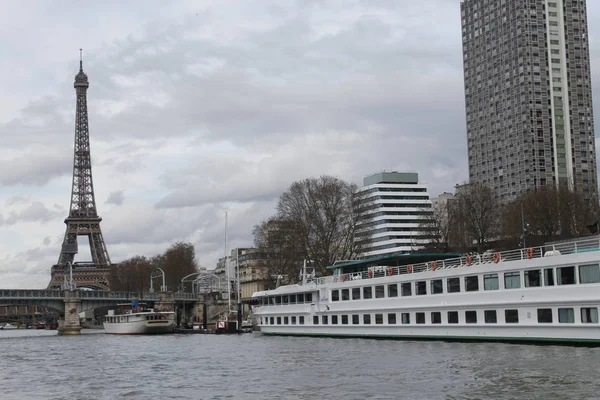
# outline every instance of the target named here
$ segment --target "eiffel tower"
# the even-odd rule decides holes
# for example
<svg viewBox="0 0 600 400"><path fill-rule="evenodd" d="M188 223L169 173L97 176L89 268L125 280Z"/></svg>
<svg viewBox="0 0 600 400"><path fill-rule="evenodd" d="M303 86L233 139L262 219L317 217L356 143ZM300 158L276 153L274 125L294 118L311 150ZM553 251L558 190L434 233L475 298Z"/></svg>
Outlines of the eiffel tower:
<svg viewBox="0 0 600 400"><path fill-rule="evenodd" d="M69 216L64 220L67 227L58 263L51 268L51 280L48 286L49 290L64 288L68 279L70 284L71 266L73 281L76 286L100 290L110 290L109 275L111 264L100 227L101 218L98 216L93 189L87 109L87 90L89 86L88 77L83 71L81 53L80 49L80 70L75 77L74 86L76 93L76 109L74 159L72 190ZM79 236L87 236L91 252L92 263L74 263L74 257L77 252L77 240Z"/></svg>

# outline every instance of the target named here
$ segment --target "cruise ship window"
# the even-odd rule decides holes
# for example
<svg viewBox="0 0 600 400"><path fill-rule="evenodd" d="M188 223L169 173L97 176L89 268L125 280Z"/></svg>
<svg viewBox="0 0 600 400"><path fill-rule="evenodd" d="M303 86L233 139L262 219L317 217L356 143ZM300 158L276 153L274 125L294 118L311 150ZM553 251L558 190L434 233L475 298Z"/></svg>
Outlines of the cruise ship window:
<svg viewBox="0 0 600 400"><path fill-rule="evenodd" d="M339 290L332 290L331 293L331 300L334 301L339 301Z"/></svg>
<svg viewBox="0 0 600 400"><path fill-rule="evenodd" d="M458 324L459 320L459 315L457 311L448 311L447 315L449 324Z"/></svg>
<svg viewBox="0 0 600 400"><path fill-rule="evenodd" d="M347 325L348 323L348 315L342 315L341 318L341 322L343 325Z"/></svg>
<svg viewBox="0 0 600 400"><path fill-rule="evenodd" d="M319 320L318 316L313 316L313 325L317 325L319 324Z"/></svg>
<svg viewBox="0 0 600 400"><path fill-rule="evenodd" d="M290 304L296 304L296 295L291 295L290 294L289 299Z"/></svg>
<svg viewBox="0 0 600 400"><path fill-rule="evenodd" d="M274 325L274 317L270 317L270 322L269 323L270 325Z"/></svg>
<svg viewBox="0 0 600 400"><path fill-rule="evenodd" d="M426 287L426 281L417 281L419 282L415 282L415 289L416 295L425 295L427 294Z"/></svg>
<svg viewBox="0 0 600 400"><path fill-rule="evenodd" d="M388 287L388 297L398 297L398 285L396 284L389 284Z"/></svg>
<svg viewBox="0 0 600 400"><path fill-rule="evenodd" d="M375 323L378 324L383 324L383 314L375 314Z"/></svg>
<svg viewBox="0 0 600 400"><path fill-rule="evenodd" d="M289 304L289 299L287 295L283 295L285 296L282 296L282 304L286 305Z"/></svg>
<svg viewBox="0 0 600 400"><path fill-rule="evenodd" d="M353 288L352 291L352 300L360 300L360 288Z"/></svg>
<svg viewBox="0 0 600 400"><path fill-rule="evenodd" d="M305 317L303 316L299 316L299 323L300 325L304 325L305 323Z"/></svg>
<svg viewBox="0 0 600 400"><path fill-rule="evenodd" d="M337 325L338 323L338 316L336 315L332 315L331 322L332 325Z"/></svg>
<svg viewBox="0 0 600 400"><path fill-rule="evenodd" d="M465 322L468 323L477 323L477 312L475 311L466 311L465 314Z"/></svg>
<svg viewBox="0 0 600 400"><path fill-rule="evenodd" d="M465 291L467 292L474 291L478 291L479 289L478 280L478 276L468 276L466 277L465 278Z"/></svg>
<svg viewBox="0 0 600 400"><path fill-rule="evenodd" d="M368 286L370 287L363 287L363 299L371 299L372 297L372 287Z"/></svg>
<svg viewBox="0 0 600 400"><path fill-rule="evenodd" d="M276 296L275 299L275 304L280 305L281 303L281 296Z"/></svg>
<svg viewBox="0 0 600 400"><path fill-rule="evenodd" d="M281 317L277 317L277 325L281 325Z"/></svg>
<svg viewBox="0 0 600 400"><path fill-rule="evenodd" d="M439 294L443 293L443 282L440 278L439 280L432 280L430 284L431 286L430 291L431 289L431 294Z"/></svg>
<svg viewBox="0 0 600 400"><path fill-rule="evenodd" d="M312 302L312 293L306 293L305 296L305 302L310 303Z"/></svg>
<svg viewBox="0 0 600 400"><path fill-rule="evenodd" d="M327 325L328 323L328 317L327 315L323 315L322 318L322 323L323 325Z"/></svg>
<svg viewBox="0 0 600 400"><path fill-rule="evenodd" d="M460 279L458 278L448 278L447 281L447 292L449 293L453 293L460 292Z"/></svg>
<svg viewBox="0 0 600 400"><path fill-rule="evenodd" d="M558 315L559 323L574 323L574 309L572 308L559 308L558 311Z"/></svg>
<svg viewBox="0 0 600 400"><path fill-rule="evenodd" d="M410 324L410 313L403 313L401 314L402 324Z"/></svg>
<svg viewBox="0 0 600 400"><path fill-rule="evenodd" d="M505 322L508 323L517 323L519 322L519 318L518 311L519 310L513 309L509 310L505 310Z"/></svg>
<svg viewBox="0 0 600 400"><path fill-rule="evenodd" d="M363 317L363 324L367 325L370 324L371 324L371 315L369 314L364 314Z"/></svg>
<svg viewBox="0 0 600 400"><path fill-rule="evenodd" d="M285 316L287 317L284 317L284 325L288 325L289 323L289 317Z"/></svg>
<svg viewBox="0 0 600 400"><path fill-rule="evenodd" d="M599 322L598 317L598 309L594 307L595 308L583 308L582 306L581 311L581 322L584 323L595 323L597 324Z"/></svg>
<svg viewBox="0 0 600 400"><path fill-rule="evenodd" d="M431 323L434 324L441 324L441 312L432 312L431 315Z"/></svg>
<svg viewBox="0 0 600 400"><path fill-rule="evenodd" d="M411 282L406 282L408 283L402 283L401 286L401 295L404 296L411 296L412 294L411 286Z"/></svg>
<svg viewBox="0 0 600 400"><path fill-rule="evenodd" d="M298 294L298 303L304 303L304 294Z"/></svg>
<svg viewBox="0 0 600 400"><path fill-rule="evenodd" d="M552 313L552 309L548 308L546 309L538 309L537 311L538 323L552 323L553 321Z"/></svg>
<svg viewBox="0 0 600 400"><path fill-rule="evenodd" d="M520 272L516 271L518 272L514 272L504 273L504 285L505 289L512 289L519 288L521 287L520 276Z"/></svg>
<svg viewBox="0 0 600 400"><path fill-rule="evenodd" d="M526 271L524 272L525 282L525 287L537 287L541 286L541 271L539 270L529 270L531 271Z"/></svg>
<svg viewBox="0 0 600 400"><path fill-rule="evenodd" d="M546 268L548 269L544 269L544 285L547 286L554 286L554 275L553 268Z"/></svg>
<svg viewBox="0 0 600 400"><path fill-rule="evenodd" d="M484 275L484 290L498 290L499 288L498 275L496 274L486 274L488 275Z"/></svg>
<svg viewBox="0 0 600 400"><path fill-rule="evenodd" d="M350 296L349 289L342 289L342 301L346 301L350 300Z"/></svg>
<svg viewBox="0 0 600 400"><path fill-rule="evenodd" d="M583 265L579 266L579 280L581 284L588 283L595 283L600 282L600 265L595 264L593 265Z"/></svg>
<svg viewBox="0 0 600 400"><path fill-rule="evenodd" d="M497 323L497 314L496 310L485 310L484 313L484 317L485 323Z"/></svg>
<svg viewBox="0 0 600 400"><path fill-rule="evenodd" d="M269 297L269 303L270 305L274 305L276 304L275 301L275 297Z"/></svg>
<svg viewBox="0 0 600 400"><path fill-rule="evenodd" d="M572 267L561 267L557 268L557 284L560 285L568 285L575 284L575 267L571 266Z"/></svg>
<svg viewBox="0 0 600 400"><path fill-rule="evenodd" d="M388 313L388 324L393 325L397 324L396 323L396 313Z"/></svg>
<svg viewBox="0 0 600 400"><path fill-rule="evenodd" d="M296 316L292 316L291 319L291 323L292 325L296 325L297 320Z"/></svg>
<svg viewBox="0 0 600 400"><path fill-rule="evenodd" d="M416 315L416 323L419 324L425 324L425 313L421 312L417 312Z"/></svg>
<svg viewBox="0 0 600 400"><path fill-rule="evenodd" d="M385 296L385 287L382 285L377 285L379 286L375 286L375 297L378 298L384 298Z"/></svg>
<svg viewBox="0 0 600 400"><path fill-rule="evenodd" d="M352 324L355 325L359 325L360 323L359 315L352 315Z"/></svg>

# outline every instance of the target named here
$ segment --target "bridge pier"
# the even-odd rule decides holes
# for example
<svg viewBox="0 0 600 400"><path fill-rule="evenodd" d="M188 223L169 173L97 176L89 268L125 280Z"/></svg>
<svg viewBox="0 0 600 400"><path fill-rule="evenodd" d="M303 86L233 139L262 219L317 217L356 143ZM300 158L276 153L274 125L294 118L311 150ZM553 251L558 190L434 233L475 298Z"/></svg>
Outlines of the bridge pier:
<svg viewBox="0 0 600 400"><path fill-rule="evenodd" d="M64 304L65 310L63 319L59 321L58 335L79 335L81 332L81 327L79 315L81 311L81 301L77 291L64 291Z"/></svg>

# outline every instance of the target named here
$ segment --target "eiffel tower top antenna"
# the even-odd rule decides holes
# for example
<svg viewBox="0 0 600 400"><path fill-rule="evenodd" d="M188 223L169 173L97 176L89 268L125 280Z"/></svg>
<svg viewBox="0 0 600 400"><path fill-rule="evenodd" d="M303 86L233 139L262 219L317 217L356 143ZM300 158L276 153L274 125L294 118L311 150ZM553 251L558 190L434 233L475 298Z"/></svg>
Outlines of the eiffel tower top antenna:
<svg viewBox="0 0 600 400"><path fill-rule="evenodd" d="M82 66L82 48L79 49L80 53L80 72L82 72L83 71Z"/></svg>

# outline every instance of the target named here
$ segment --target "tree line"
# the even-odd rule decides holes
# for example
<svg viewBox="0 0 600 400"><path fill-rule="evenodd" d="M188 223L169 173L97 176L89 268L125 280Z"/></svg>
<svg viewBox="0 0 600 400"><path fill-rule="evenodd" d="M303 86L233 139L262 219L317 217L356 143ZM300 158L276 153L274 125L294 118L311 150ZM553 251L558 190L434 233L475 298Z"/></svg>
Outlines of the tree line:
<svg viewBox="0 0 600 400"><path fill-rule="evenodd" d="M125 260L111 268L110 273L110 286L113 291L135 291L145 293L149 291L150 285L150 274L157 268L161 268L165 274L166 283L168 290L173 291L178 290L183 277L198 271L198 264L196 260L194 247L192 243L177 242L171 246L163 253L149 258L142 256L135 256ZM154 291L159 291L162 284L162 278L156 278L153 282Z"/></svg>
<svg viewBox="0 0 600 400"><path fill-rule="evenodd" d="M369 208L367 193L357 191L356 185L332 176L324 175L318 178L309 178L292 183L289 187L279 198L275 214L254 227L253 232L255 247L268 256L264 261L266 278L274 283L277 279L284 284L297 282L303 261L308 260L308 272L315 271L318 276L324 274L327 266L332 265L335 261L352 259L361 255L363 250L369 243L368 235L361 234L360 224L366 221Z"/></svg>
<svg viewBox="0 0 600 400"><path fill-rule="evenodd" d="M555 186L550 185L525 193L515 200L507 204L501 204L490 188L479 184L466 184L457 187L455 196L447 201L434 204L430 214L424 218L421 224L427 240L426 248L444 252L482 252L488 249L502 250L518 248L525 246L538 246L550 241L563 240L585 236L598 231L598 203L596 199L585 199L581 193L570 189L567 185Z"/></svg>

